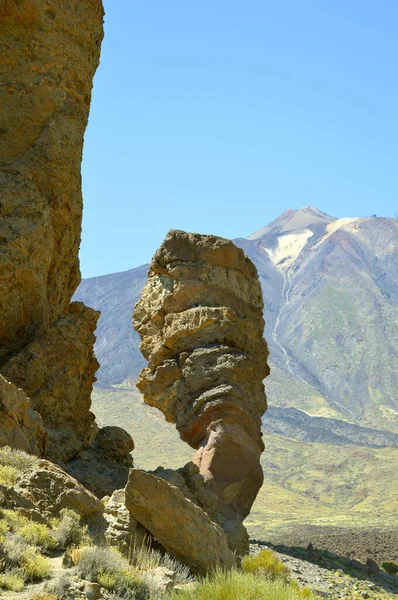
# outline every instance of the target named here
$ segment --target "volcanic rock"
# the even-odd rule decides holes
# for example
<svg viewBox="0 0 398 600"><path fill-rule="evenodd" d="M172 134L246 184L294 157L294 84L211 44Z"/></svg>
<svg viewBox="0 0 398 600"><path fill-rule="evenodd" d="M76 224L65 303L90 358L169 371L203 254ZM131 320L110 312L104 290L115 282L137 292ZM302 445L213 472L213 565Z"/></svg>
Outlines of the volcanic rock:
<svg viewBox="0 0 398 600"><path fill-rule="evenodd" d="M22 388L30 398L33 407L41 416L49 437L46 455L49 459L57 461L66 461L75 456L83 448L90 444L97 432L94 415L90 411L92 386L95 379L94 374L98 366L93 349L95 339L94 332L99 313L81 303L72 303L55 323L17 354L12 357L1 369L5 377Z"/></svg>
<svg viewBox="0 0 398 600"><path fill-rule="evenodd" d="M88 117L93 77L98 64L102 37L103 8L101 0L61 0L21 0L17 2L3 1L0 6L0 44L3 51L0 61L0 80L2 91L0 107L0 255L1 269L0 292L0 372L28 394L34 409L41 414L49 435L48 456L55 460L67 460L92 440L96 430L89 408L91 388L97 366L92 351L97 314L90 309L68 304L80 280L78 255L81 229L82 205L80 168L84 133Z"/></svg>
<svg viewBox="0 0 398 600"><path fill-rule="evenodd" d="M30 470L21 474L17 482L13 487L16 493L29 499L41 513L55 516L59 516L62 509L67 508L73 510L84 518L89 518L102 512L104 507L102 503L90 492L86 489L75 479L69 475L58 466L46 460L39 460L37 464Z"/></svg>
<svg viewBox="0 0 398 600"><path fill-rule="evenodd" d="M231 568L237 563L235 557L228 547L227 539L224 532L218 525L211 521L207 514L195 504L184 497L183 493L176 487L165 480L136 469L131 469L125 492L125 504L133 518L143 525L162 545L175 558L188 566L195 572L204 574L212 567Z"/></svg>
<svg viewBox="0 0 398 600"><path fill-rule="evenodd" d="M133 460L130 453L134 450L134 443L130 435L122 428L110 426L99 429L96 437L90 446L81 451L73 460L63 465L63 468L80 482L100 499L106 496L111 496L114 491L125 487L128 477L129 470L133 465Z"/></svg>
<svg viewBox="0 0 398 600"><path fill-rule="evenodd" d="M23 390L18 388L10 382L0 375L0 446L7 445L14 448L21 449L32 454L42 455L44 453L46 444L46 433L44 429L42 420L39 414L33 410L31 403Z"/></svg>
<svg viewBox="0 0 398 600"><path fill-rule="evenodd" d="M147 281L133 314L133 323L142 340L140 348L149 365L142 370L137 381L137 387L143 392L146 403L161 410L168 421L175 423L182 439L198 450L193 459L207 487L218 499L217 505L208 511L211 518L226 530L231 548L241 554L248 551L248 538L242 522L249 512L263 481L263 475L259 460L262 449L261 418L266 409L263 380L269 373L267 362L268 350L264 340L263 299L256 268L244 252L227 239L171 230L151 262Z"/></svg>

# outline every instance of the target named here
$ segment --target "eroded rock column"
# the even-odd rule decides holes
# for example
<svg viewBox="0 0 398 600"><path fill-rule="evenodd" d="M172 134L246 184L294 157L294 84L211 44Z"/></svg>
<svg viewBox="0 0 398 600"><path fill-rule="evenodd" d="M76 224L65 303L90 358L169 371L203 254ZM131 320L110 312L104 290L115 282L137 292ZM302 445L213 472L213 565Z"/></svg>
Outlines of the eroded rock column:
<svg viewBox="0 0 398 600"><path fill-rule="evenodd" d="M45 427L49 430L48 457L67 460L96 435L92 416L89 411L91 387L97 365L92 351L93 335L98 314L90 309L68 305L80 279L78 255L81 230L82 204L80 167L82 157L83 137L88 118L93 76L98 65L103 29L103 10L101 0L3 0L0 4L0 266L0 371L16 385L26 389L34 407L42 416ZM65 330L71 343L67 349L60 339ZM58 406L66 380L65 402ZM68 419L72 412L76 417L76 426ZM74 330L77 340L75 345L69 333ZM42 373L41 361L47 370L43 380ZM60 444L61 432L69 432ZM36 362L36 373L31 362Z"/></svg>
<svg viewBox="0 0 398 600"><path fill-rule="evenodd" d="M262 293L255 266L241 250L228 240L212 236L171 231L153 258L145 287L133 313L133 322L142 339L141 350L148 361L148 367L142 370L136 385L142 391L146 403L161 410L168 421L175 423L182 439L197 450L191 466L181 470L192 491L197 474L204 483L204 489L197 485L196 501L226 532L231 549L243 554L248 549L248 538L242 522L249 512L263 481L263 475L259 460L263 447L261 436L261 418L266 409L263 380L269 373L267 362L268 350L263 338Z"/></svg>

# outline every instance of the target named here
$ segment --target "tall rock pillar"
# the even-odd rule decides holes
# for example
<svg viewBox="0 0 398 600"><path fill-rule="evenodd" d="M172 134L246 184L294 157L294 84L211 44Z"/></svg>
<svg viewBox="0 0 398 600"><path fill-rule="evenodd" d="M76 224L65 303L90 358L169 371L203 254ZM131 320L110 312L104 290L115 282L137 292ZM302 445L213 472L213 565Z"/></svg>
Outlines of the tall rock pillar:
<svg viewBox="0 0 398 600"><path fill-rule="evenodd" d="M175 423L182 439L197 450L192 462L198 467L183 470L190 488L196 473L204 480L204 494L196 496L198 503L226 532L231 549L243 554L248 549L248 538L242 522L249 512L263 481L263 474L259 459L262 449L261 418L267 407L263 381L269 372L267 361L268 351L263 335L264 326L262 293L255 266L243 252L228 240L212 236L170 231L151 263L147 281L133 314L133 322L142 339L141 350L149 365L141 371L137 383L146 403L161 410L168 421Z"/></svg>
<svg viewBox="0 0 398 600"><path fill-rule="evenodd" d="M34 409L41 414L49 434L48 457L66 460L90 442L96 430L89 408L91 388L97 366L92 349L97 313L77 303L69 305L80 278L78 255L81 231L82 203L80 166L82 157L83 137L88 118L93 77L98 65L103 34L103 9L101 0L1 0L0 8L0 271L0 373L28 393Z"/></svg>

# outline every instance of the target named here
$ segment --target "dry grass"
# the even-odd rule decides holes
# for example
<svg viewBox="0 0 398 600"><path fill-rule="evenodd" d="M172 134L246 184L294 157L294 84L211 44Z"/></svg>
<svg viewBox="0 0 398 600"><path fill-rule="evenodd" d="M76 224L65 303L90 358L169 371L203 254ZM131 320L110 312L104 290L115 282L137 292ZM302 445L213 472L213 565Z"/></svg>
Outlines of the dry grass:
<svg viewBox="0 0 398 600"><path fill-rule="evenodd" d="M252 573L244 573L237 571L232 571L227 573L219 571L201 581L199 585L194 588L180 591L173 593L169 596L169 600L228 600L232 599L247 600L302 600L306 598L309 600L315 600L315 597L307 590L300 590L297 586L289 584L280 579L272 580L258 576Z"/></svg>

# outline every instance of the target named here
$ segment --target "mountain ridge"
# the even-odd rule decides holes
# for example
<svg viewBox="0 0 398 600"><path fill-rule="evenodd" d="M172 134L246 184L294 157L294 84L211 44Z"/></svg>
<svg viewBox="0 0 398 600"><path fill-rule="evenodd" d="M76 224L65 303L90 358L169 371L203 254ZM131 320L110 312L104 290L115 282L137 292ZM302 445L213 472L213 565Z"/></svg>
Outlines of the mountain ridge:
<svg viewBox="0 0 398 600"><path fill-rule="evenodd" d="M265 336L270 347L271 375L265 382L270 406L299 409L314 417L325 416L347 421L362 427L398 432L398 379L393 367L398 361L398 220L385 217L335 218L311 206L284 211L279 217L247 237L234 240L257 266L264 297ZM134 378L145 363L138 349L138 338L131 327L131 313L145 280L147 264L128 271L84 280L74 297L102 311L97 332L96 352L101 366L97 375L99 386L110 387Z"/></svg>

